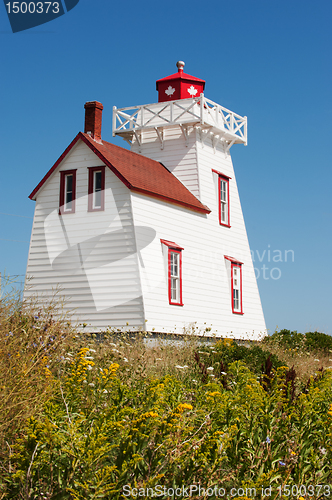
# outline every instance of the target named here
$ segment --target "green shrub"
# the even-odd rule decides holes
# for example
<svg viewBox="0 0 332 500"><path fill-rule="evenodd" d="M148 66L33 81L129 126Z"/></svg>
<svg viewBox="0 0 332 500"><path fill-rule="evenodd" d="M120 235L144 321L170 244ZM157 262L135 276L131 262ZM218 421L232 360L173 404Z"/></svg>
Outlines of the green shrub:
<svg viewBox="0 0 332 500"><path fill-rule="evenodd" d="M256 375L260 374L264 371L266 362L269 358L274 368L276 368L286 365L283 361L279 359L277 355L273 353L266 348L265 349L258 345L254 344L247 347L239 344L231 339L223 339L216 342L211 348L207 347L202 347L197 351L201 361L208 365L214 366L217 371L222 366L223 367L221 371L227 371L228 366L235 361L241 361L247 365Z"/></svg>
<svg viewBox="0 0 332 500"><path fill-rule="evenodd" d="M316 331L314 332L309 332L305 333L305 337L304 344L306 350L316 352L321 351L327 354L332 352L332 336L322 333Z"/></svg>
<svg viewBox="0 0 332 500"><path fill-rule="evenodd" d="M284 350L289 349L307 352L322 352L327 354L332 351L332 336L315 331L316 332L308 332L304 334L284 329L275 332L270 336L264 338L261 344L270 347L282 347Z"/></svg>
<svg viewBox="0 0 332 500"><path fill-rule="evenodd" d="M274 346L281 347L281 346L285 349L302 349L304 345L304 335L296 331L292 331L285 329L278 331L274 332L271 336L265 337L262 342L263 345L270 346Z"/></svg>

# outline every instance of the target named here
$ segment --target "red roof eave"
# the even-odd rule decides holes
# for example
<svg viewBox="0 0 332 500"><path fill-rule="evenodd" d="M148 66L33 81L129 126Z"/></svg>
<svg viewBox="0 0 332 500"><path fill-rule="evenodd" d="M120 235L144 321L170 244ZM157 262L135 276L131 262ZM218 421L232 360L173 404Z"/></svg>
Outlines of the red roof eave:
<svg viewBox="0 0 332 500"><path fill-rule="evenodd" d="M80 138L96 155L119 179L129 190L137 192L163 200L167 202L182 206L188 209L207 214L212 211L200 202L173 174L169 173L173 180L171 181L179 184L174 186L180 189L180 197L175 197L169 196L169 193L164 194L155 189L153 182L150 190L143 186L136 185L138 180L125 178L126 171L122 174L105 155L110 155L112 159L120 162L116 148L120 149L122 155L136 155L136 154L105 142L100 144L95 142L88 135L79 132L74 139L36 187L29 196L30 199L34 199L38 192L47 180L52 174L78 141ZM161 163L138 155L140 160L144 159L149 162L154 162L168 171ZM115 153L109 150L110 147L115 148ZM121 161L126 163L126 159L124 156ZM103 152L99 149L106 150ZM192 199L193 203L190 202ZM133 185L133 180L135 181Z"/></svg>
<svg viewBox="0 0 332 500"><path fill-rule="evenodd" d="M243 265L243 262L240 261L230 256L224 255L224 258L229 261L235 264L242 265Z"/></svg>
<svg viewBox="0 0 332 500"><path fill-rule="evenodd" d="M111 170L131 191L139 192L143 194L163 200L167 202L176 204L201 213L210 213L211 211L208 207L204 205L198 200L196 205L164 195L160 193L139 187L129 183L127 179L121 175L119 171L115 168L113 166L97 148L82 134L82 139L92 150Z"/></svg>
<svg viewBox="0 0 332 500"><path fill-rule="evenodd" d="M193 81L202 83L204 87L205 85L205 80L198 78L188 74L178 72L163 78L156 81L156 86L158 91L158 84L164 81L176 80L181 79L179 80L189 81Z"/></svg>
<svg viewBox="0 0 332 500"><path fill-rule="evenodd" d="M165 245L171 248L172 248L176 249L181 250L185 249L174 242L168 240L160 239L160 242Z"/></svg>
<svg viewBox="0 0 332 500"><path fill-rule="evenodd" d="M78 141L80 138L101 160L107 164L107 165L128 188L131 189L132 186L128 182L106 159L92 143L88 141L82 132L79 132L72 142L70 144L47 173L35 188L29 196L29 198L33 200L35 196L47 180L52 174Z"/></svg>
<svg viewBox="0 0 332 500"><path fill-rule="evenodd" d="M104 162L117 177L130 189L134 188L133 187L124 176L122 176L120 172L116 169L113 166L97 148L80 132L78 133L81 134L81 138L84 143L97 155L100 160Z"/></svg>
<svg viewBox="0 0 332 500"><path fill-rule="evenodd" d="M63 160L71 150L75 144L76 144L80 137L79 138L80 132L69 145L63 153L58 159L55 163L42 179L29 196L29 198L33 200L35 196L40 189L56 169L58 166Z"/></svg>
<svg viewBox="0 0 332 500"><path fill-rule="evenodd" d="M147 195L151 197L157 198L167 202L182 206L188 209L203 213L209 214L211 211L208 207L202 204L200 205L202 206L190 204L183 201L174 199L158 193L154 193L148 190L142 189L144 188L130 187L131 191L136 192Z"/></svg>

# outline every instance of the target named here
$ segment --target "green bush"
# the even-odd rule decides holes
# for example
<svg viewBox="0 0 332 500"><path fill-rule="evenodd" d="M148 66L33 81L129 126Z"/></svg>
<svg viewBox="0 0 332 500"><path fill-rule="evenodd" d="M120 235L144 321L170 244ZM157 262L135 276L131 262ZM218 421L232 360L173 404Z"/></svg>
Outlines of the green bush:
<svg viewBox="0 0 332 500"><path fill-rule="evenodd" d="M268 346L274 346L281 347L281 346L285 349L302 349L304 346L304 335L296 331L292 331L285 329L274 332L271 336L263 338L262 344Z"/></svg>
<svg viewBox="0 0 332 500"><path fill-rule="evenodd" d="M309 332L305 333L304 345L307 350L315 352L321 351L327 354L332 352L332 336L322 333L316 331L314 332Z"/></svg>
<svg viewBox="0 0 332 500"><path fill-rule="evenodd" d="M315 331L316 332L308 332L304 334L284 329L274 332L271 336L263 338L262 345L268 346L274 346L281 347L285 349L289 349L307 352L322 352L327 354L332 351L332 336Z"/></svg>
<svg viewBox="0 0 332 500"><path fill-rule="evenodd" d="M216 342L211 348L207 347L201 347L197 352L200 362L215 367L216 371L227 371L229 365L235 361L242 361L254 373L258 375L264 372L268 358L275 369L282 366L286 366L284 362L278 358L278 356L267 349L255 344L248 346L241 345L231 339L223 339Z"/></svg>

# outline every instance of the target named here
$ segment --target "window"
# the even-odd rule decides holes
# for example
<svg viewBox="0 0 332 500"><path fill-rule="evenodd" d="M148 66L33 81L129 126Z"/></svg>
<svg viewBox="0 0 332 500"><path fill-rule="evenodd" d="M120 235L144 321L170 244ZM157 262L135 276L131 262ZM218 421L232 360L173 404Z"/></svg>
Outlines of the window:
<svg viewBox="0 0 332 500"><path fill-rule="evenodd" d="M169 252L169 291L170 295L169 300L171 304L178 304L182 302L180 297L181 287L180 288L181 282L181 276L180 272L181 260L181 252L170 249Z"/></svg>
<svg viewBox="0 0 332 500"><path fill-rule="evenodd" d="M89 167L88 195L88 211L104 211L104 204L105 182L105 166L101 167Z"/></svg>
<svg viewBox="0 0 332 500"><path fill-rule="evenodd" d="M241 266L239 265L232 264L232 275L233 301L232 306L233 312L242 313L242 302L241 291L242 293L241 286L242 277L241 274Z"/></svg>
<svg viewBox="0 0 332 500"><path fill-rule="evenodd" d="M219 201L218 199L219 211L219 224L225 226L230 227L230 214L229 191L229 183L230 177L227 176L215 170L212 171L218 175L218 193Z"/></svg>
<svg viewBox="0 0 332 500"><path fill-rule="evenodd" d="M231 279L231 296L232 312L236 314L243 314L242 295L242 263L231 257L225 255L225 259L229 261L231 268L230 267L231 273L230 272Z"/></svg>
<svg viewBox="0 0 332 500"><path fill-rule="evenodd" d="M60 171L60 202L59 213L62 214L71 213L75 213L76 186L76 170L69 170L65 171Z"/></svg>
<svg viewBox="0 0 332 500"><path fill-rule="evenodd" d="M161 243L167 247L167 268L168 288L168 292L169 304L183 306L182 295L182 252L183 248L176 244L176 243L165 240L161 240Z"/></svg>

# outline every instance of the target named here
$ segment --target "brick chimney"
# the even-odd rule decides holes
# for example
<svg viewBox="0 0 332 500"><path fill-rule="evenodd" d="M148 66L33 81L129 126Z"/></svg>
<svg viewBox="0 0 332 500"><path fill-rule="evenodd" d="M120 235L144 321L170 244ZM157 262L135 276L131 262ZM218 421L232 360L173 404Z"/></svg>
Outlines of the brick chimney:
<svg viewBox="0 0 332 500"><path fill-rule="evenodd" d="M101 142L101 137L102 115L103 105L97 101L89 101L91 102L86 102L84 106L85 110L85 120L84 133L90 134L92 138L97 142Z"/></svg>

